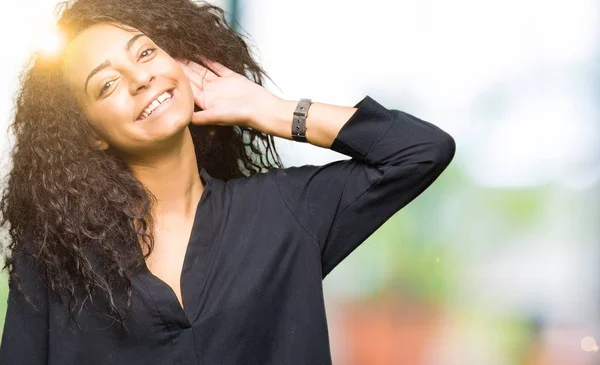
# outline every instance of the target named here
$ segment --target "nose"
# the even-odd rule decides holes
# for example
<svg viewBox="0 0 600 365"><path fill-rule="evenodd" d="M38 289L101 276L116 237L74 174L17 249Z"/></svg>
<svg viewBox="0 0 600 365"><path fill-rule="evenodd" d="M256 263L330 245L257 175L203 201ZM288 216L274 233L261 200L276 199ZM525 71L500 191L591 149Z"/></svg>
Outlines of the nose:
<svg viewBox="0 0 600 365"><path fill-rule="evenodd" d="M148 70L141 68L134 69L130 70L130 78L131 76L130 91L133 96L138 93L142 90L149 88L152 84L156 77Z"/></svg>

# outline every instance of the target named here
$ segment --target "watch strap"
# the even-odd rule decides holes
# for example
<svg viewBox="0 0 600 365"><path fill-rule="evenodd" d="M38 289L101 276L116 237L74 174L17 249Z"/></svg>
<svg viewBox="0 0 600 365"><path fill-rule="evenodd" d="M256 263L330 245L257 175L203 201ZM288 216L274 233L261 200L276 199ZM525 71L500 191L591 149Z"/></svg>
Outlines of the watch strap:
<svg viewBox="0 0 600 365"><path fill-rule="evenodd" d="M303 142L307 142L306 135L306 119L308 115L308 109L312 103L311 99L302 98L304 99L300 99L293 114L292 133L292 138L296 141Z"/></svg>

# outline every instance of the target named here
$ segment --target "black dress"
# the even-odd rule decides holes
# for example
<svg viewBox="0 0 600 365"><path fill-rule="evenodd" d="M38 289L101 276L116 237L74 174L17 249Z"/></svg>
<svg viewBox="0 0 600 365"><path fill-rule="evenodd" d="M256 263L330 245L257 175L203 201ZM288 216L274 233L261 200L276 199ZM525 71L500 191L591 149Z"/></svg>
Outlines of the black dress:
<svg viewBox="0 0 600 365"><path fill-rule="evenodd" d="M212 177L204 170L200 172L205 188L197 209L181 275L181 289L185 310L181 307L172 289L146 269L133 277L132 314L126 323L129 331L125 334L100 305L86 307L77 318L77 326L68 326L66 309L37 277L32 259L22 258L14 263L26 292L33 295L41 308L37 312L10 286L7 312L0 352L0 364L39 365L175 364L214 365L318 365L332 364L321 281L328 273L390 217L426 189L442 172L454 157L455 143L451 136L433 125L397 110L388 110L367 96L356 106L358 110L340 131L331 148L352 158L320 166L306 166L271 170L266 173L224 182Z"/></svg>

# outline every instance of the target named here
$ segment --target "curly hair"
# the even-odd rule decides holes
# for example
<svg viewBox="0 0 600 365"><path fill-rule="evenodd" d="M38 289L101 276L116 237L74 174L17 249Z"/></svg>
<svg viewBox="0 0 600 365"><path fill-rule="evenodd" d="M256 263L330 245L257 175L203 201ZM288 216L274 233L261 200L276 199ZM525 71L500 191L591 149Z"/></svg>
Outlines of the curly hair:
<svg viewBox="0 0 600 365"><path fill-rule="evenodd" d="M121 159L104 151L92 148L93 132L64 78L61 68L61 55L54 57L34 54L21 75L21 86L16 98L14 118L10 127L15 138L11 169L0 203L1 216L0 224L8 230L4 269L8 268L9 278L21 288L14 265L16 255L32 255L36 261L40 277L69 310L69 318L88 301L99 295L107 300L112 317L123 323L131 304L131 275L142 268L153 247L151 209L154 199ZM217 61L261 85L266 74L253 59L245 40L227 24L223 10L207 3L184 0L80 0L74 3L64 2L58 5L58 26L68 42L88 27L102 22L139 29L174 58L186 58L202 64L200 55ZM272 136L244 127L200 126L189 124L198 164L212 176L224 180L251 175L282 165ZM117 298L124 299L125 308L121 307Z"/></svg>

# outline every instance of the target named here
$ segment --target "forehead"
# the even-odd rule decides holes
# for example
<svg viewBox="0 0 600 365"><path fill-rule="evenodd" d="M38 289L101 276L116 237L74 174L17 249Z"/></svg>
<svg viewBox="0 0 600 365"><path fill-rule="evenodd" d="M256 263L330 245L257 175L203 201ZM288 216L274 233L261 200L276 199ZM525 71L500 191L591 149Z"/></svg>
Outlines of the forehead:
<svg viewBox="0 0 600 365"><path fill-rule="evenodd" d="M126 43L135 34L140 32L133 28L122 29L121 27L110 24L103 24L94 25L81 32L72 40L68 44L65 49L63 67L67 80L77 91L83 91L85 81L90 71L105 61L125 52L124 48Z"/></svg>

